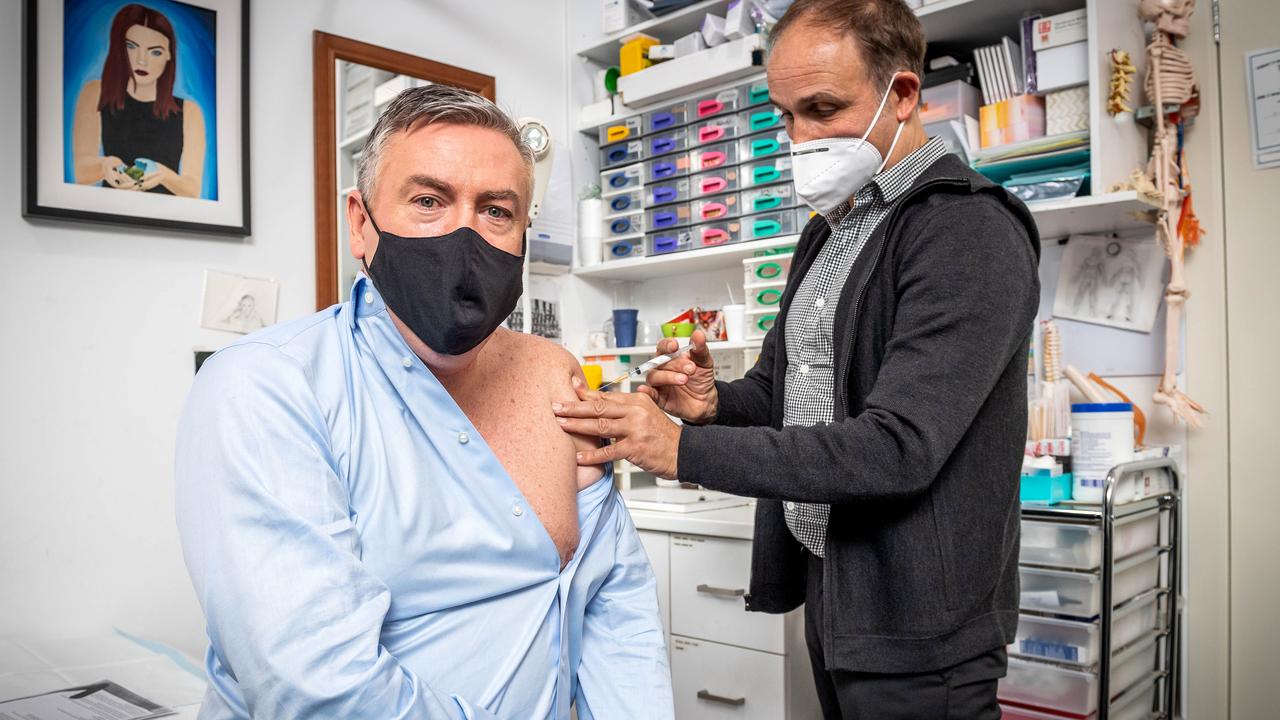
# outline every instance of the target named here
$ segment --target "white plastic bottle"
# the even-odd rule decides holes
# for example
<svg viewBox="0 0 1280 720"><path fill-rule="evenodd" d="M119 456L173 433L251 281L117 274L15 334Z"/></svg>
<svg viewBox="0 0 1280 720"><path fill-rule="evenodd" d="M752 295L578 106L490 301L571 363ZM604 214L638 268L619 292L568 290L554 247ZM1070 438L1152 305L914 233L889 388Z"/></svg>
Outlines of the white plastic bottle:
<svg viewBox="0 0 1280 720"><path fill-rule="evenodd" d="M1071 422L1071 450L1073 481L1072 499L1079 502L1098 503L1103 501L1105 480L1110 469L1118 464L1131 461L1134 456L1134 436L1133 409L1131 403L1081 403L1072 405Z"/></svg>

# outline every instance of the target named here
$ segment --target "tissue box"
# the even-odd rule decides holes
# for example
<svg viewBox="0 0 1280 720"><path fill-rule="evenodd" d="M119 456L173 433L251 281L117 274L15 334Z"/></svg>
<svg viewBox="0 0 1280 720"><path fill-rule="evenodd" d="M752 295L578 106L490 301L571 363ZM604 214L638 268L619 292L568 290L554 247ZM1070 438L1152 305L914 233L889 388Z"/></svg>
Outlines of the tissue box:
<svg viewBox="0 0 1280 720"><path fill-rule="evenodd" d="M724 25L724 37L729 40L734 40L749 36L757 32L751 12L751 3L747 0L734 0L727 8Z"/></svg>
<svg viewBox="0 0 1280 720"><path fill-rule="evenodd" d="M1086 85L1072 88L1050 92L1045 95L1045 131L1047 135L1055 135L1089 129L1089 89Z"/></svg>
<svg viewBox="0 0 1280 720"><path fill-rule="evenodd" d="M709 13L704 17L700 32L704 41L708 47L713 47L726 41L725 31L726 27L725 18Z"/></svg>

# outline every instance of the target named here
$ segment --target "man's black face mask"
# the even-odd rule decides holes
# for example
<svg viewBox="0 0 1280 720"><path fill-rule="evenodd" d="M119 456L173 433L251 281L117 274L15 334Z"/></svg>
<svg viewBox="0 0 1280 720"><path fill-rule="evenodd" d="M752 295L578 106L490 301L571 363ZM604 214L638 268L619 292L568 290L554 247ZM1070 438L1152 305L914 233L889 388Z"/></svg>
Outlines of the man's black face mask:
<svg viewBox="0 0 1280 720"><path fill-rule="evenodd" d="M510 254L492 245L473 229L462 227L439 237L405 238L379 229L366 203L365 210L379 238L378 249L372 262L364 266L389 309L433 351L446 355L460 355L476 347L510 315L522 293L523 256Z"/></svg>

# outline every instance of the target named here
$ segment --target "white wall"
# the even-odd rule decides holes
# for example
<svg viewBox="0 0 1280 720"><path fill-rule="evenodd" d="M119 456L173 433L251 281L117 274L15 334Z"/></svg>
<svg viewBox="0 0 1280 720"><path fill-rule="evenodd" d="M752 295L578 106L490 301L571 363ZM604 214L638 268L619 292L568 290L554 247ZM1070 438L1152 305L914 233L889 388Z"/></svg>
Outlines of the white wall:
<svg viewBox="0 0 1280 720"><path fill-rule="evenodd" d="M314 294L311 42L315 28L496 76L499 103L517 115L539 115L559 138L566 135L564 4L518 0L319 0L304 2L257 0L251 3L251 107L253 237L243 240L113 230L89 225L32 223L21 218L21 2L0 4L0 46L7 57L0 71L0 95L10 99L0 109L0 175L0 259L9 306L0 312L0 604L0 635L42 633L70 636L104 632L114 625L200 654L204 644L202 621L181 558L172 511L172 450L177 417L192 376L192 347L224 344L235 336L197 327L203 270L210 267L275 277L281 282L281 320L313 311Z"/></svg>

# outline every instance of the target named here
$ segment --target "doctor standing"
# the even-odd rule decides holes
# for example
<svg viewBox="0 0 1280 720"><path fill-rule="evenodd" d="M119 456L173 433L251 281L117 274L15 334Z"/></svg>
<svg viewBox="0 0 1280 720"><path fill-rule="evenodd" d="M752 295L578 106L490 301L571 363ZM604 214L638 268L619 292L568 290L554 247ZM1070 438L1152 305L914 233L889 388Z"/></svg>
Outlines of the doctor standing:
<svg viewBox="0 0 1280 720"><path fill-rule="evenodd" d="M805 604L806 635L818 693L826 718L1000 718L995 685L1008 666L1004 646L1014 640L1018 614L1019 476L1026 422L1026 354L1038 300L1039 238L1027 208L926 135L918 114L925 41L918 19L902 0L796 0L774 29L767 68L769 91L790 133L797 194L817 212L801 233L778 316L754 367L738 382L717 382L703 335L694 333L695 351L652 372L640 394L578 392L579 400L552 406L566 430L613 439L613 444L578 454L584 466L626 458L647 471L758 499L748 610L781 613ZM674 341L664 340L658 351L675 350Z"/></svg>

